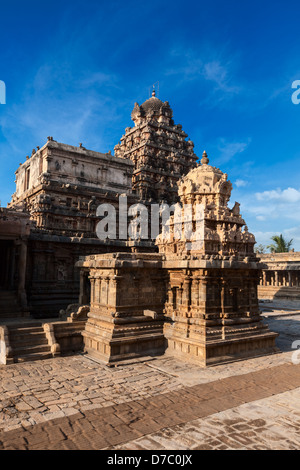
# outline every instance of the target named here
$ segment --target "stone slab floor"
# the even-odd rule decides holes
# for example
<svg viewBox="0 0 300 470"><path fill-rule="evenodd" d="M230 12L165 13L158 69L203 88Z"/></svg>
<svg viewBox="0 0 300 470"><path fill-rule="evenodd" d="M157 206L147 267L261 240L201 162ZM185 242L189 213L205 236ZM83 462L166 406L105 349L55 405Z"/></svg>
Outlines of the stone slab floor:
<svg viewBox="0 0 300 470"><path fill-rule="evenodd" d="M269 323L271 330L280 332L278 343L282 353L228 364L206 369L168 357L163 357L109 368L83 355L51 359L37 362L0 366L0 449L92 449L160 450L209 449L300 449L300 365L292 363L292 343L300 338L300 310L285 310L277 305L265 312L265 321Z"/></svg>

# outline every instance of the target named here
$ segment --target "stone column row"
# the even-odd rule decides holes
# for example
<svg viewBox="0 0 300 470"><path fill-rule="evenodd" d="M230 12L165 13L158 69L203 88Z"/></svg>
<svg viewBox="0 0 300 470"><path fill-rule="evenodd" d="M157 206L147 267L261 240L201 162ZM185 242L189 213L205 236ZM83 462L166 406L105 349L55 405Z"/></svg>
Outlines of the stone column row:
<svg viewBox="0 0 300 470"><path fill-rule="evenodd" d="M263 271L262 278L260 282L261 287L262 286L286 287L300 287L300 272L296 271L271 270Z"/></svg>

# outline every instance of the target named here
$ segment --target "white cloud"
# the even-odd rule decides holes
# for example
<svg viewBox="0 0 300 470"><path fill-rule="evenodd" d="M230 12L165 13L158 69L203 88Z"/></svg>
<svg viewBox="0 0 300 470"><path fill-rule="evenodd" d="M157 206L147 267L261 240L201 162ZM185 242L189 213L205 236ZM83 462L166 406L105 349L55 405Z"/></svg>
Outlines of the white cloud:
<svg viewBox="0 0 300 470"><path fill-rule="evenodd" d="M200 50L196 50L181 46L173 48L169 54L169 58L173 63L174 58L176 62L171 64L165 71L165 75L178 75L177 83L185 83L188 81L195 81L200 80L212 83L214 87L206 98L211 104L222 101L235 95L240 93L242 87L235 84L236 79L233 72L236 66L232 59L232 55L226 54L212 47L207 48L204 44ZM218 94L218 98L216 98L216 92L223 92ZM182 64L178 67L178 63Z"/></svg>
<svg viewBox="0 0 300 470"><path fill-rule="evenodd" d="M243 187L247 186L248 182L244 180L240 179L238 179L235 181L235 185L239 188L239 187Z"/></svg>
<svg viewBox="0 0 300 470"><path fill-rule="evenodd" d="M300 201L300 190L295 189L290 187L284 190L278 189L269 191L265 191L260 193L256 193L255 197L256 195L257 200L262 201L266 200L271 201L279 201L283 203L295 203Z"/></svg>
<svg viewBox="0 0 300 470"><path fill-rule="evenodd" d="M202 73L205 79L213 82L217 85L217 89L219 89L228 93L239 93L240 87L234 86L236 85L231 85L232 81L229 75L230 68L229 64L224 65L219 61L212 61L204 64Z"/></svg>
<svg viewBox="0 0 300 470"><path fill-rule="evenodd" d="M296 221L300 221L300 212L299 208L300 196L300 190L290 187L283 190L279 188L277 189L260 192L253 194L249 193L243 197L243 206L245 211L254 216L256 220L269 222L277 220L286 226L291 220Z"/></svg>
<svg viewBox="0 0 300 470"><path fill-rule="evenodd" d="M276 189L255 193L241 194L239 201L241 205L241 211L249 227L249 230L253 232L256 238L257 244L270 245L272 235L278 235L282 234L288 240L293 239L293 243L292 247L300 251L300 212L299 208L300 194L300 190L290 187L285 189Z"/></svg>
<svg viewBox="0 0 300 470"><path fill-rule="evenodd" d="M218 146L218 151L220 152L220 156L218 160L219 164L223 164L226 163L231 160L237 155L244 152L249 145L251 141L250 137L247 142L226 142L225 139L220 139L220 142ZM243 180L236 180L240 182Z"/></svg>
<svg viewBox="0 0 300 470"><path fill-rule="evenodd" d="M272 243L271 237L275 235L280 235L280 232L270 231L262 232L264 231L254 231L254 233L256 241L256 246L260 244L267 246L268 245Z"/></svg>
<svg viewBox="0 0 300 470"><path fill-rule="evenodd" d="M280 232L278 231L254 231L254 233L256 240L256 246L260 244L267 246L273 243L272 239L271 239L274 235L278 235L282 234L284 238L288 241L293 240L291 248L295 248L295 251L299 250L300 244L300 226L298 227L294 227L289 229L285 229Z"/></svg>

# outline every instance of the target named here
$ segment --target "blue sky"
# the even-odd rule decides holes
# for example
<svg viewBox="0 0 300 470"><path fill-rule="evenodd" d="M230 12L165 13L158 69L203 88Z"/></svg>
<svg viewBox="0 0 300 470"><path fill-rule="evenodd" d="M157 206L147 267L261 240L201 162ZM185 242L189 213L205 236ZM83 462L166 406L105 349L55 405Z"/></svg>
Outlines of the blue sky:
<svg viewBox="0 0 300 470"><path fill-rule="evenodd" d="M215 1L137 1L67 0L50 2L12 0L0 3L1 11L0 41L1 45L0 77L6 84L6 105L0 105L0 198L2 206L6 205L15 189L14 172L36 146L43 146L50 134L58 141L74 145L82 142L85 147L102 152L113 150L127 127L133 125L130 116L135 101L141 103L148 98L151 85L159 80L159 96L163 101L168 100L173 110L175 122L180 124L194 142L196 154L200 157L205 148L212 164L226 172L234 186L231 202L240 201L242 215L259 243L268 244L272 235L276 233L294 239L294 248L300 251L300 106L292 103L292 82L300 79L299 28L300 5L298 1L241 0Z"/></svg>

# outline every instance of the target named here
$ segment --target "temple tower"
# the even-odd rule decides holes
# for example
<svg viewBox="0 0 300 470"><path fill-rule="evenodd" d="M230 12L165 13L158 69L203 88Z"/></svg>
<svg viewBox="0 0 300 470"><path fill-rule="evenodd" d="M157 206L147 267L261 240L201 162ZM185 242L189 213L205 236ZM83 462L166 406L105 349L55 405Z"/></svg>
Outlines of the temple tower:
<svg viewBox="0 0 300 470"><path fill-rule="evenodd" d="M115 156L130 159L134 164L134 170L132 182L133 190L141 200L172 203L178 200L177 181L196 165L197 156L193 153L194 143L190 140L186 140L187 136L180 124L175 125L172 118L173 114L168 101L163 102L155 96L155 91L153 90L152 96L142 104L135 103L131 116L134 123L134 128L128 127L119 144L115 146Z"/></svg>

